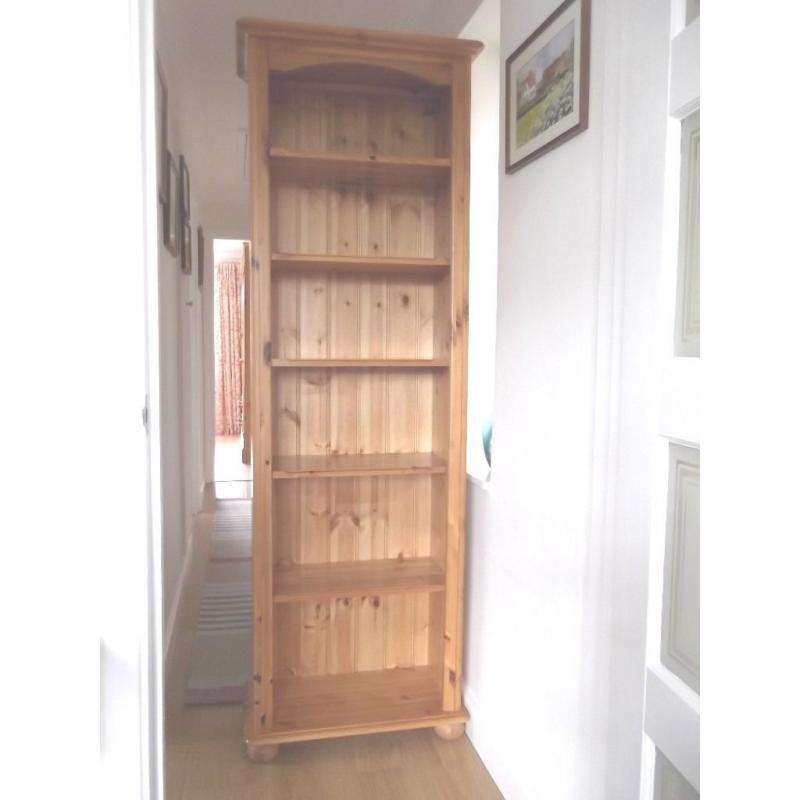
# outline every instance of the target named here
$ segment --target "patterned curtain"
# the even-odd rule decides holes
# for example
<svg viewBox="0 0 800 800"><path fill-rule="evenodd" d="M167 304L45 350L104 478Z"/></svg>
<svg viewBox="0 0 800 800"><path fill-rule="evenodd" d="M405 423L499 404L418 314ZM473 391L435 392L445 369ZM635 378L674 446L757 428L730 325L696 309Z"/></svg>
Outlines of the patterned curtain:
<svg viewBox="0 0 800 800"><path fill-rule="evenodd" d="M243 265L237 261L224 261L215 265L215 294L216 298L215 319L216 380L215 395L215 426L217 435L239 435L242 430L243 374L243 322L242 318L243 292Z"/></svg>

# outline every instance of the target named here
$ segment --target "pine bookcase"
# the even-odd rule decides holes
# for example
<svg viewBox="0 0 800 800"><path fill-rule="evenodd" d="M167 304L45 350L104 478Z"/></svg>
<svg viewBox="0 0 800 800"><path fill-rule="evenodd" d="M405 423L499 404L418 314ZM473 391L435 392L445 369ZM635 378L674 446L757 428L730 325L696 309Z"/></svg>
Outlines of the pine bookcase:
<svg viewBox="0 0 800 800"><path fill-rule="evenodd" d="M243 19L237 23L238 71L248 84L252 271L250 277L250 407L253 454L253 543L254 665L245 708L245 742L251 759L273 759L283 742L433 726L444 739L459 736L468 717L461 695L463 619L470 91L471 62L482 44L466 40Z"/></svg>

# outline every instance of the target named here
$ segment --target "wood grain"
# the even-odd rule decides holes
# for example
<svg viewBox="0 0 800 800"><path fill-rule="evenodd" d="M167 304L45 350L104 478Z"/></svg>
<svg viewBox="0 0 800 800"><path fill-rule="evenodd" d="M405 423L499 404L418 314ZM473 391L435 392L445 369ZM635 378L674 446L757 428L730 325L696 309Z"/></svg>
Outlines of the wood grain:
<svg viewBox="0 0 800 800"><path fill-rule="evenodd" d="M451 181L452 255L450 306L449 439L448 443L446 571L447 575L444 616L444 660L443 667L444 709L452 711L462 708L461 682L462 677L465 534L466 410L468 283L469 213L469 144L468 135L470 120L470 61L464 58L453 65L452 142L453 176Z"/></svg>
<svg viewBox="0 0 800 800"><path fill-rule="evenodd" d="M253 568L252 577L254 610L253 649L252 711L246 736L251 739L270 730L273 722L273 696L272 692L273 644L272 556L270 519L272 476L271 471L272 449L272 389L271 368L259 360L265 342L270 340L271 318L270 269L253 270L251 285L252 312L250 329L252 427L253 447ZM263 147L269 127L268 68L266 49L261 43L254 43L250 55L253 72L248 86L250 146L251 233L252 257L267 266L271 250L269 224L269 170Z"/></svg>
<svg viewBox="0 0 800 800"><path fill-rule="evenodd" d="M469 63L476 44L301 26L244 22L239 27L249 74L251 191L253 238L251 345L254 482L254 678L245 734L251 750L284 741L436 725L453 733L466 718L461 699L463 597L469 131Z"/></svg>
<svg viewBox="0 0 800 800"><path fill-rule="evenodd" d="M236 34L237 44L237 71L240 77L249 78L251 67L249 53L252 45L260 41L269 42L273 63L284 70L311 65L338 62L345 64L359 62L396 70L436 83L447 83L449 75L448 63L454 56L465 55L473 59L483 48L481 42L424 35L319 25L313 25L246 18L237 20Z"/></svg>
<svg viewBox="0 0 800 800"><path fill-rule="evenodd" d="M277 253L272 256L273 271L297 272L312 271L377 274L384 273L439 273L446 274L449 268L449 260L445 258L377 257L364 256L318 255L309 255Z"/></svg>
<svg viewBox="0 0 800 800"><path fill-rule="evenodd" d="M276 720L274 733L263 740L282 742L412 728L464 722L469 718L467 712L449 713L441 711L440 698L435 677L430 669L424 667L307 678L284 678L276 681Z"/></svg>
<svg viewBox="0 0 800 800"><path fill-rule="evenodd" d="M450 160L442 157L363 156L344 153L306 151L272 147L269 151L271 167L275 174L282 178L303 180L314 179L344 179L350 182L365 180L396 185L437 185L446 180L450 167Z"/></svg>
<svg viewBox="0 0 800 800"><path fill-rule="evenodd" d="M401 358L389 359L361 359L308 358L304 359L274 359L271 366L276 369L307 369L311 368L322 369L344 368L351 369L371 368L376 369L410 369L433 368L447 368L448 362L444 359L405 359Z"/></svg>
<svg viewBox="0 0 800 800"><path fill-rule="evenodd" d="M273 465L273 479L284 479L314 477L360 477L380 475L393 475L397 476L423 474L437 474L446 472L446 461L432 453L416 453L373 453L351 455L347 454L276 456Z"/></svg>
<svg viewBox="0 0 800 800"><path fill-rule="evenodd" d="M357 561L341 561L333 563L294 565L276 569L273 595L275 603L283 603L326 598L347 598L357 596L442 591L444 587L444 571L442 565L429 558Z"/></svg>

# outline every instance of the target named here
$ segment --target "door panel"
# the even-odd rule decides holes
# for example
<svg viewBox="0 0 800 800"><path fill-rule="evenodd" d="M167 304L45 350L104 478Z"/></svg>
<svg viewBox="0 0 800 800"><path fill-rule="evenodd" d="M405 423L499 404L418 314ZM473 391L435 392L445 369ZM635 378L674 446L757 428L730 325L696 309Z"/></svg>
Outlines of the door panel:
<svg viewBox="0 0 800 800"><path fill-rule="evenodd" d="M661 662L699 694L700 688L699 571L700 541L699 521L700 495L700 457L698 449L670 443L669 448L670 467L664 574L661 649Z"/></svg>
<svg viewBox="0 0 800 800"><path fill-rule="evenodd" d="M681 127L681 162L679 252L676 309L675 356L700 356L700 254L699 250L700 156L700 114L699 110L682 120Z"/></svg>
<svg viewBox="0 0 800 800"><path fill-rule="evenodd" d="M699 800L699 794L664 755L657 749L655 765L654 800Z"/></svg>
<svg viewBox="0 0 800 800"><path fill-rule="evenodd" d="M685 0L673 0L673 18L680 30L674 31L670 54L670 114L672 118L665 191L669 213L664 224L664 241L669 243L665 252L662 284L664 316L663 351L660 424L654 454L659 479L653 488L654 515L651 539L643 764L641 800L686 800L699 798L700 782L700 265L699 165L700 161L699 2L687 10Z"/></svg>

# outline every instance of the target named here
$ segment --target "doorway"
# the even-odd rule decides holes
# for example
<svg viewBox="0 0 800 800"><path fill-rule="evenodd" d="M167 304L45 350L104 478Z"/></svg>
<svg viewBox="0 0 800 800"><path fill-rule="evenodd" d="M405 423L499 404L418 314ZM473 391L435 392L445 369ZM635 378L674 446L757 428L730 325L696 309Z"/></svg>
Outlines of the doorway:
<svg viewBox="0 0 800 800"><path fill-rule="evenodd" d="M248 498L252 496L252 473L248 413L247 360L248 352L247 297L249 242L230 239L213 239L214 270L214 349L215 371L214 400L214 481L217 499Z"/></svg>

